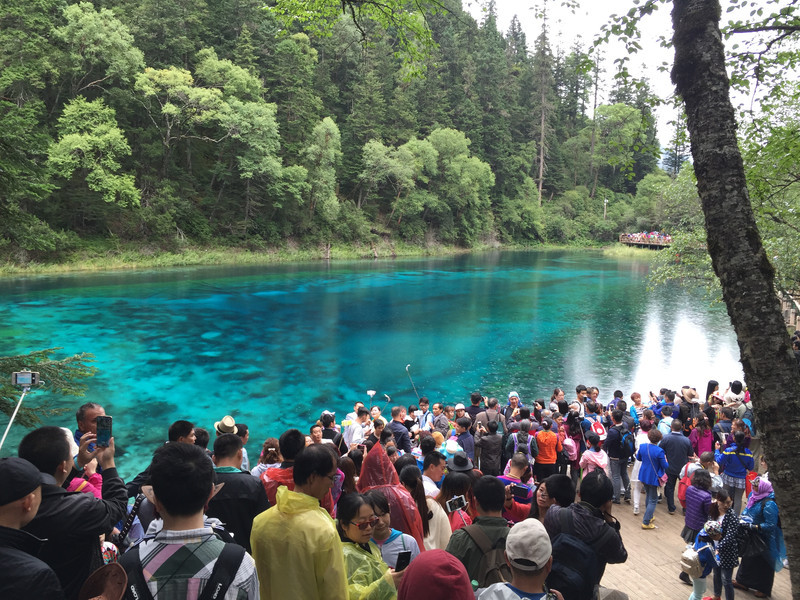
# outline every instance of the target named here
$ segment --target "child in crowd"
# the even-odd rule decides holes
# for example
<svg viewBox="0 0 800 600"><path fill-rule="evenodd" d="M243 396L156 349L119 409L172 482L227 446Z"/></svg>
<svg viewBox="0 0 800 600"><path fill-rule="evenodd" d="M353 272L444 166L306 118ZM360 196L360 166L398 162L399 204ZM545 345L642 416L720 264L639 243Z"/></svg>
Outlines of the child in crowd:
<svg viewBox="0 0 800 600"><path fill-rule="evenodd" d="M693 548L698 552L698 556L703 569L702 574L696 578L692 578L693 591L690 595L688 600L703 600L707 585L706 577L719 565L715 547L715 543L722 539L722 526L718 521L712 520L706 522L694 541Z"/></svg>
<svg viewBox="0 0 800 600"><path fill-rule="evenodd" d="M610 477L608 453L601 449L601 442L599 436L593 432L589 432L586 436L586 440L589 446L586 452L584 452L580 460L579 465L582 471L584 477L596 469L602 470Z"/></svg>

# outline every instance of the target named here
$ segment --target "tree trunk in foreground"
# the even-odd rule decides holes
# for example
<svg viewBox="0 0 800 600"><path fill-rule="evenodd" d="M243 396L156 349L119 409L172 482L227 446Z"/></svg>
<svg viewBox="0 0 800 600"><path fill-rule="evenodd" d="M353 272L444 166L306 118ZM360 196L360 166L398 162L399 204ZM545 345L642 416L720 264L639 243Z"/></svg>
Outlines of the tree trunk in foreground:
<svg viewBox="0 0 800 600"><path fill-rule="evenodd" d="M674 0L672 12L675 54L672 79L685 104L691 141L691 148L705 220L709 252L715 272L720 279L724 300L737 336L746 381L752 397L759 431L781 515L781 519L790 560L793 598L800 599L800 465L797 451L800 434L800 371L793 355L774 286L774 273L762 245L749 198L743 165L737 142L735 115L729 96L729 81L726 74L724 50L718 25L721 11L718 0Z"/></svg>

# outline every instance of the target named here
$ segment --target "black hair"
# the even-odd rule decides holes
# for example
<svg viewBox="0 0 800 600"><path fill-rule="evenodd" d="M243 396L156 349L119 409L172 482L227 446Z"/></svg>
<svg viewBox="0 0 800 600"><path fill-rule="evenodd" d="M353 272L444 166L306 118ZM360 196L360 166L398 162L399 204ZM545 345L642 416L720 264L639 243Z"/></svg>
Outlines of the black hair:
<svg viewBox="0 0 800 600"><path fill-rule="evenodd" d="M324 444L314 444L305 448L296 456L293 469L293 480L296 485L305 485L308 481L311 475L328 476L334 467L338 465L330 451L326 448Z"/></svg>
<svg viewBox="0 0 800 600"><path fill-rule="evenodd" d="M555 500L556 504L562 507L566 507L573 503L575 499L576 491L575 485L569 476L562 474L553 474L543 480L541 484L545 485L548 495Z"/></svg>
<svg viewBox="0 0 800 600"><path fill-rule="evenodd" d="M597 469L583 477L580 487L580 493L581 501L585 502L598 509L613 498L613 485L610 478L601 469Z"/></svg>
<svg viewBox="0 0 800 600"><path fill-rule="evenodd" d="M664 395L666 400L670 402L674 402L676 394L675 391L669 390L667 390Z"/></svg>
<svg viewBox="0 0 800 600"><path fill-rule="evenodd" d="M425 471L431 466L438 466L441 462L445 460L444 456L439 452L434 450L426 455L423 462L423 471Z"/></svg>
<svg viewBox="0 0 800 600"><path fill-rule="evenodd" d="M201 428L194 428L195 436L195 445L196 445L206 450L208 444L210 440L210 436L209 432L205 429Z"/></svg>
<svg viewBox="0 0 800 600"><path fill-rule="evenodd" d="M613 393L613 397L616 398L623 398L624 396L623 392L620 390L615 390Z"/></svg>
<svg viewBox="0 0 800 600"><path fill-rule="evenodd" d="M712 394L717 390L719 385L718 381L714 380L709 380L707 384L707 388L704 400L707 403Z"/></svg>
<svg viewBox="0 0 800 600"><path fill-rule="evenodd" d="M518 416L519 420L530 420L530 417L531 413L530 408L522 406L521 406L519 410Z"/></svg>
<svg viewBox="0 0 800 600"><path fill-rule="evenodd" d="M483 397L480 392L475 391L471 393L470 397L470 401L472 405L478 405L483 399Z"/></svg>
<svg viewBox="0 0 800 600"><path fill-rule="evenodd" d="M623 399L621 399L617 402L616 406L619 410L623 411L623 412L627 410L627 402Z"/></svg>
<svg viewBox="0 0 800 600"><path fill-rule="evenodd" d="M230 433L226 434L222 434L215 439L213 447L213 454L216 459L225 459L235 457L237 453L243 448L243 439L237 434Z"/></svg>
<svg viewBox="0 0 800 600"><path fill-rule="evenodd" d="M249 428L246 424L242 423L236 423L235 426L237 431L236 433L240 438L244 440L246 436L247 436L249 432Z"/></svg>
<svg viewBox="0 0 800 600"><path fill-rule="evenodd" d="M71 458L70 447L64 431L60 427L50 426L43 426L29 433L23 438L18 447L18 456L30 462L41 472L53 476L60 464Z"/></svg>
<svg viewBox="0 0 800 600"><path fill-rule="evenodd" d="M436 440L431 436L426 436L421 439L419 446L422 456L426 456L435 451L436 445Z"/></svg>
<svg viewBox="0 0 800 600"><path fill-rule="evenodd" d="M734 413L733 409L730 407L726 406L721 409L721 413L726 419L731 420L733 419Z"/></svg>
<svg viewBox="0 0 800 600"><path fill-rule="evenodd" d="M623 414L622 410L618 409L616 409L612 411L612 417L613 421L617 424L621 423L623 418Z"/></svg>
<svg viewBox="0 0 800 600"><path fill-rule="evenodd" d="M403 467L399 476L400 482L404 485L411 495L415 502L423 524L423 535L428 536L430 529L429 523L432 516L427 506L427 502L422 479L422 475L418 467L414 464ZM401 461L399 459L395 466Z"/></svg>
<svg viewBox="0 0 800 600"><path fill-rule="evenodd" d="M746 436L744 431L736 431L733 436L736 447L735 453L738 457L744 448L745 440Z"/></svg>
<svg viewBox="0 0 800 600"><path fill-rule="evenodd" d="M324 428L328 428L335 423L335 416L329 413L325 413L321 415L320 421L323 427Z"/></svg>
<svg viewBox="0 0 800 600"><path fill-rule="evenodd" d="M718 502L712 502L709 511L709 518L714 520L718 520L720 513L719 506L719 502L724 502L730 498L728 491L724 487L718 489L715 493L715 498Z"/></svg>
<svg viewBox="0 0 800 600"><path fill-rule="evenodd" d="M493 434L497 433L499 426L499 424L495 421L491 421L487 424L487 428L489 432Z"/></svg>
<svg viewBox="0 0 800 600"><path fill-rule="evenodd" d="M418 466L414 455L410 453L405 453L393 464L398 474L400 474L404 467L409 466Z"/></svg>
<svg viewBox="0 0 800 600"><path fill-rule="evenodd" d="M710 473L705 469L700 468L694 471L691 478L691 484L695 487L707 491L711 489L712 485L712 481Z"/></svg>
<svg viewBox="0 0 800 600"><path fill-rule="evenodd" d="M384 514L390 513L391 509L390 504L384 494L378 490L371 490L365 494L367 501L373 508L374 511L376 509Z"/></svg>
<svg viewBox="0 0 800 600"><path fill-rule="evenodd" d="M579 394L584 391L588 391L586 386L582 384L580 384L576 386L576 394Z"/></svg>
<svg viewBox="0 0 800 600"><path fill-rule="evenodd" d="M662 418L667 418L671 417L674 412L674 408L670 406L666 406L662 407L661 412Z"/></svg>
<svg viewBox="0 0 800 600"><path fill-rule="evenodd" d="M731 383L730 388L731 392L737 395L741 393L743 389L743 385L741 381L735 380Z"/></svg>
<svg viewBox="0 0 800 600"><path fill-rule="evenodd" d="M388 457L394 456L394 455L398 453L398 451L396 447L392 445L393 446L388 446L385 450Z"/></svg>
<svg viewBox="0 0 800 600"><path fill-rule="evenodd" d="M282 433L279 439L279 447L281 455L285 461L294 461L297 456L305 447L305 435L297 429L291 428Z"/></svg>
<svg viewBox="0 0 800 600"><path fill-rule="evenodd" d="M384 445L395 437L391 429L384 427L380 434L379 438L379 442Z"/></svg>
<svg viewBox="0 0 800 600"><path fill-rule="evenodd" d="M671 424L671 431L681 431L683 427L683 422L679 419L673 419L672 423Z"/></svg>
<svg viewBox="0 0 800 600"><path fill-rule="evenodd" d="M587 402L585 407L587 412L595 414L594 413L599 413L599 407L597 403L593 402L589 401L591 402Z"/></svg>
<svg viewBox="0 0 800 600"><path fill-rule="evenodd" d="M471 426L471 419L465 416L460 418L456 419L456 424L460 427L468 430Z"/></svg>
<svg viewBox="0 0 800 600"><path fill-rule="evenodd" d="M177 442L179 438L189 436L194 428L194 424L186 420L178 420L171 424L168 431L168 440L171 442Z"/></svg>
<svg viewBox="0 0 800 600"><path fill-rule="evenodd" d="M473 496L483 512L502 512L505 500L505 487L502 481L496 477L489 475L484 475L473 484Z"/></svg>
<svg viewBox="0 0 800 600"><path fill-rule="evenodd" d="M356 473L360 473L363 461L364 453L361 449L357 448L350 450L347 454L353 462L356 470Z"/></svg>
<svg viewBox="0 0 800 600"><path fill-rule="evenodd" d="M168 514L172 516L192 516L202 511L210 495L214 481L214 473L213 466L202 449L194 445L178 443L164 445L158 448L154 454L149 470L154 493Z"/></svg>
<svg viewBox="0 0 800 600"><path fill-rule="evenodd" d="M351 541L345 534L343 524L346 526L356 517L361 507L364 505L372 506L365 495L358 493L350 493L341 496L337 504L337 529L342 541L346 542Z"/></svg>
<svg viewBox="0 0 800 600"><path fill-rule="evenodd" d="M423 404L430 406L430 402L428 398L424 396L420 398L419 401L420 406Z"/></svg>
<svg viewBox="0 0 800 600"><path fill-rule="evenodd" d="M599 447L601 441L598 435L594 431L590 431L585 434L585 438L587 445L593 448Z"/></svg>
<svg viewBox="0 0 800 600"><path fill-rule="evenodd" d="M362 406L358 408L357 413L357 417L361 417L365 415L370 415L370 410L367 409L363 406Z"/></svg>
<svg viewBox="0 0 800 600"><path fill-rule="evenodd" d="M473 477L468 473L456 471L451 471L446 474L442 482L441 489L435 499L447 511L446 503L455 496L463 495L468 501L472 496L471 490L473 482Z"/></svg>
<svg viewBox="0 0 800 600"><path fill-rule="evenodd" d="M582 418L578 411L570 410L567 416L567 427L570 434L577 434L582 432L581 422Z"/></svg>

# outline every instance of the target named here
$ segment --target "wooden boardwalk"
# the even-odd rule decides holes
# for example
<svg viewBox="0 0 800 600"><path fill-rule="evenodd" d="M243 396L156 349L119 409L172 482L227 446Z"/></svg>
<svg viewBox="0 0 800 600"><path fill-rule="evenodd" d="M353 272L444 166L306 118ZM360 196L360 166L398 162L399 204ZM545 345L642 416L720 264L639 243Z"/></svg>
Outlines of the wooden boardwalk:
<svg viewBox="0 0 800 600"><path fill-rule="evenodd" d="M683 600L690 596L692 587L681 582L678 576L680 571L679 562L685 544L679 535L685 523L676 497L677 512L670 516L665 502L658 504L655 514L655 530L642 530L641 525L644 508L644 493L641 500L640 515L634 516L632 505L622 504L613 506L613 513L620 522L622 538L628 552L628 560L625 564L607 566L601 585L627 593L631 600ZM789 572L787 568L776 574L771 599L776 600L792 600ZM755 598L752 592L735 591L736 599L750 599ZM713 578L709 575L706 596L713 596Z"/></svg>

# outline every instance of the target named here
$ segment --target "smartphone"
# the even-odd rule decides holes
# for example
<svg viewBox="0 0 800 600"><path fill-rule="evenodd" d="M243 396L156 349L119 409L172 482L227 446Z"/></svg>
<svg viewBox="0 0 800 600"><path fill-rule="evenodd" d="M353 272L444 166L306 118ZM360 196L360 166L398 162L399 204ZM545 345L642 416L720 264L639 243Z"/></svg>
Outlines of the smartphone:
<svg viewBox="0 0 800 600"><path fill-rule="evenodd" d="M396 572L402 571L409 565L411 558L411 551L402 551L398 553L395 569Z"/></svg>
<svg viewBox="0 0 800 600"><path fill-rule="evenodd" d="M355 447L358 449L364 452L368 451L367 450L367 446L364 444L359 444Z"/></svg>
<svg viewBox="0 0 800 600"><path fill-rule="evenodd" d="M96 420L97 430L97 434L96 445L99 447L108 447L109 445L112 434L112 416L98 416Z"/></svg>
<svg viewBox="0 0 800 600"><path fill-rule="evenodd" d="M12 373L12 384L17 386L30 387L38 385L40 381L38 372L23 371L21 372L16 372Z"/></svg>
<svg viewBox="0 0 800 600"><path fill-rule="evenodd" d="M467 505L464 495L459 495L461 496L456 496L446 502L447 511L451 513L457 510L465 508Z"/></svg>
<svg viewBox="0 0 800 600"><path fill-rule="evenodd" d="M527 498L530 490L526 486L517 484L513 484L509 487L513 496L524 499Z"/></svg>

